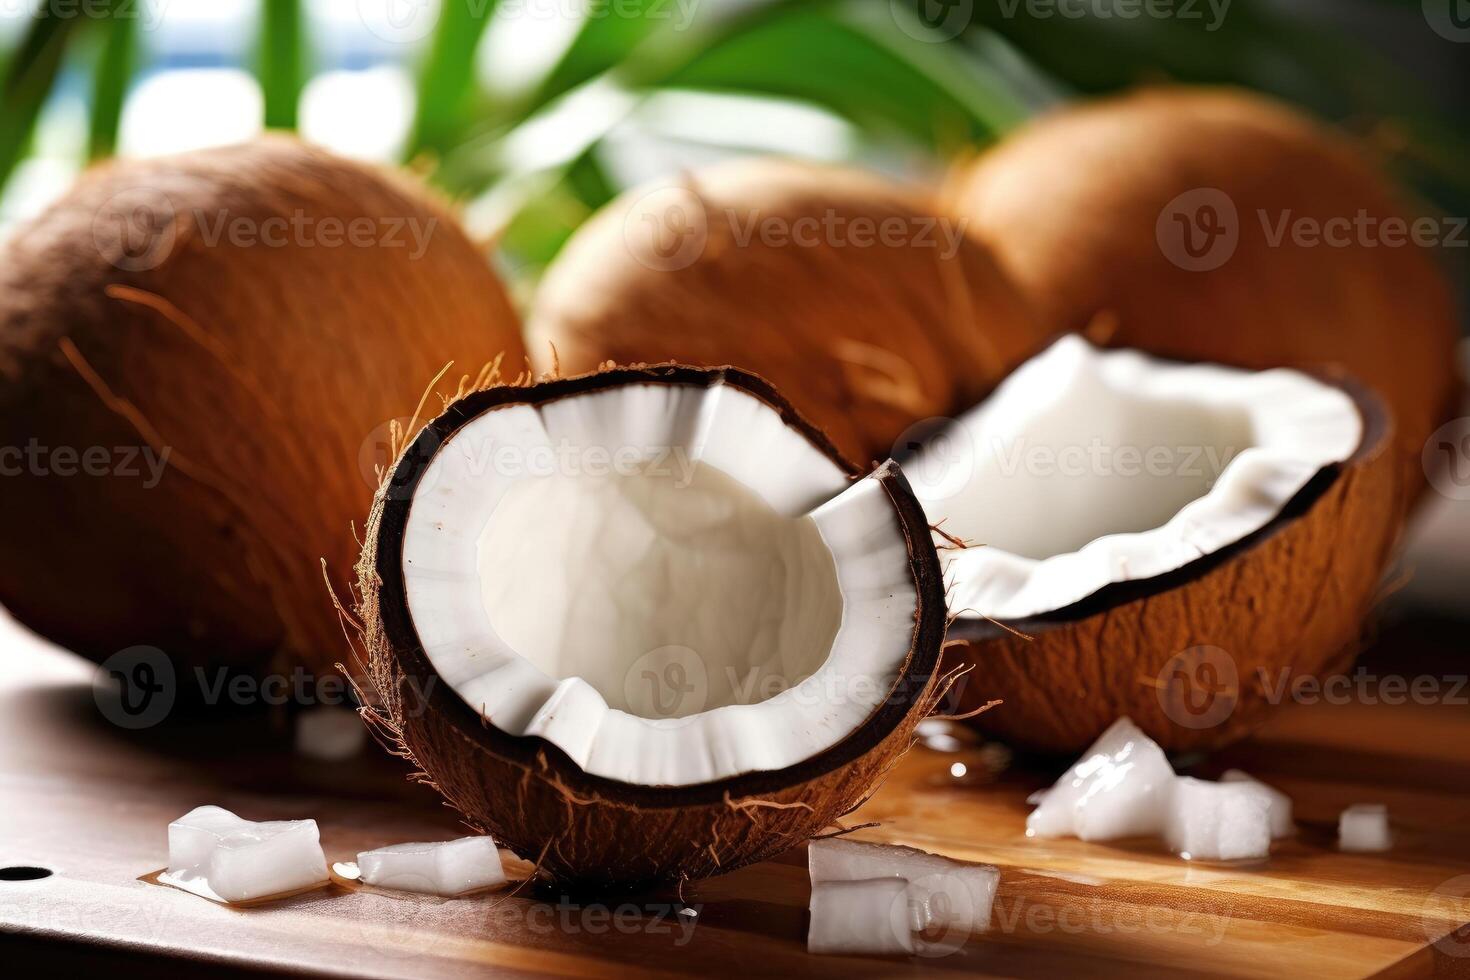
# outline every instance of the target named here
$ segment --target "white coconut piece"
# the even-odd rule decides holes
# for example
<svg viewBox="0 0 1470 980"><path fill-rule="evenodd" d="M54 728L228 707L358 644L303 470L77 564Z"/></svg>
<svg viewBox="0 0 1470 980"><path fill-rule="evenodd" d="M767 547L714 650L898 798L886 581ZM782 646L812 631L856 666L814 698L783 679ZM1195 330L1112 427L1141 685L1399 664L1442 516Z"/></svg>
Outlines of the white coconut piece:
<svg viewBox="0 0 1470 980"><path fill-rule="evenodd" d="M1188 777L1178 777L1171 793L1164 835L1166 845L1185 860L1227 861L1265 858L1269 855L1272 832L1270 791L1261 785L1245 781L1211 782Z"/></svg>
<svg viewBox="0 0 1470 980"><path fill-rule="evenodd" d="M916 933L942 929L948 937L964 937L987 930L1000 873L995 866L963 861L909 847L832 838L812 842L808 848L810 878L814 887L822 882L896 878L907 882L911 927Z"/></svg>
<svg viewBox="0 0 1470 980"><path fill-rule="evenodd" d="M1239 769L1229 769L1220 776L1220 782L1244 782L1261 788L1268 794L1270 801L1271 833L1274 840L1295 835L1296 829L1293 819L1293 804L1291 798L1283 792L1260 781Z"/></svg>
<svg viewBox="0 0 1470 980"><path fill-rule="evenodd" d="M1129 351L1099 351L1078 336L1067 336L1016 370L991 397L923 444L905 466L928 517L951 534L986 546L947 552L946 577L951 583L951 605L965 619L1020 619L1069 606L1110 584L1148 579L1177 569L1235 543L1265 526L1326 465L1347 461L1360 444L1364 423L1347 393L1291 370L1248 372L1210 365L1180 365Z"/></svg>
<svg viewBox="0 0 1470 980"><path fill-rule="evenodd" d="M919 602L904 535L881 479L889 468L856 482L766 402L732 385L627 384L534 405L509 405L477 416L447 438L417 488L403 534L403 586L414 629L435 672L467 703L505 733L544 738L588 774L640 785L687 786L796 765L827 750L861 727L886 699L910 652Z"/></svg>
<svg viewBox="0 0 1470 980"><path fill-rule="evenodd" d="M357 863L361 882L380 887L450 897L501 885L507 881L498 849L489 836L472 836L444 842L404 843L359 853Z"/></svg>
<svg viewBox="0 0 1470 980"><path fill-rule="evenodd" d="M1367 853L1387 851L1392 848L1393 842L1386 804L1352 804L1342 812L1339 819L1339 847L1342 851Z"/></svg>
<svg viewBox="0 0 1470 980"><path fill-rule="evenodd" d="M1157 836L1162 832L1168 811L1168 801L1176 776L1161 748L1127 718L1119 718L1046 793L1027 821L1027 835L1037 837L1074 836L1085 841L1101 841L1132 837Z"/></svg>
<svg viewBox="0 0 1470 980"><path fill-rule="evenodd" d="M293 892L327 882L328 873L315 819L257 822L246 820L216 805L199 806L168 826L169 868L161 880L219 902L242 902Z"/></svg>
<svg viewBox="0 0 1470 980"><path fill-rule="evenodd" d="M331 873L334 877L349 881L361 881L361 870L356 861L344 861L342 862L334 862L331 866Z"/></svg>
<svg viewBox="0 0 1470 980"><path fill-rule="evenodd" d="M366 741L366 727L355 711L334 707L322 706L308 709L297 715L295 721L295 751L301 756L319 761L338 762L352 758L360 752Z"/></svg>
<svg viewBox="0 0 1470 980"><path fill-rule="evenodd" d="M862 880L832 880L815 884L812 890L807 948L809 952L819 954L906 955L915 952L907 883L901 879L885 877Z"/></svg>

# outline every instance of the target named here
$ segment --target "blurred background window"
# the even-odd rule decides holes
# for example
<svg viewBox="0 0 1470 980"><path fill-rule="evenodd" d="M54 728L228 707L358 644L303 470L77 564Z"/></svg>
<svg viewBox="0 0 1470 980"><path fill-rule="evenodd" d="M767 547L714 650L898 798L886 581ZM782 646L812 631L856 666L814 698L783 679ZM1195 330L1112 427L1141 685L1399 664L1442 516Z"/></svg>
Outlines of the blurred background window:
<svg viewBox="0 0 1470 980"><path fill-rule="evenodd" d="M268 128L292 129L343 154L370 160L410 162L464 204L473 232L500 245L500 262L522 291L591 212L631 183L752 150L855 161L893 173L928 176L1058 100L1161 80L1235 83L1283 96L1366 136L1411 187L1448 214L1470 214L1470 3L1465 0L709 0L0 0L0 235L63 191L86 162L114 154L151 155L239 141Z"/></svg>

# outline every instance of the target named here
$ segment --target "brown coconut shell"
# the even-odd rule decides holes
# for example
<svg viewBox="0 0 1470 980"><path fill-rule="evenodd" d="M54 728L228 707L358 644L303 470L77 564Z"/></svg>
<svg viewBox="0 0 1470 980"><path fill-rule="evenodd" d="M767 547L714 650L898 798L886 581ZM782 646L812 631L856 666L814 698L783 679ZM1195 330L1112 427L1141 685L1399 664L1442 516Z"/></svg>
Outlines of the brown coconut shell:
<svg viewBox="0 0 1470 980"><path fill-rule="evenodd" d="M442 683L422 650L405 599L401 557L404 529L414 490L439 447L468 421L500 406L544 403L625 384L731 385L766 402L800 433L856 478L859 473L763 379L737 370L664 366L615 370L523 387L503 386L475 393L454 403L411 443L374 503L358 573L359 615L378 699L372 715L467 822L536 864L541 879L581 888L633 887L713 876L779 854L831 826L861 803L912 742L914 729L940 699L938 665L945 626L943 586L926 519L903 474L890 462L873 475L884 484L908 543L908 564L920 601L911 647L893 690L862 726L831 748L792 767L682 787L636 785L587 774L554 745L538 737L507 735Z"/></svg>
<svg viewBox="0 0 1470 980"><path fill-rule="evenodd" d="M32 471L0 480L0 602L31 628L95 660L140 643L159 647L177 663L264 669L273 658L329 671L346 647L322 578L322 561L338 579L356 563L351 527L366 518L388 450L390 420L412 415L434 377L455 362L436 389L452 396L460 377L501 356L517 372L525 357L515 316L497 277L448 212L413 184L286 138L271 137L240 146L148 161L118 162L89 171L64 198L15 232L0 258L0 447L100 448L110 468L143 470L142 452L168 453L158 485L120 472L67 476Z"/></svg>
<svg viewBox="0 0 1470 980"><path fill-rule="evenodd" d="M984 155L956 181L948 209L970 221L1053 328L1069 332L1093 328L1094 340L1186 361L1209 361L1252 369L1288 366L1314 371L1339 370L1368 384L1384 396L1398 424L1398 453L1416 488L1423 485L1420 449L1455 405L1454 345L1459 332L1449 281L1429 248L1375 246L1352 230L1344 247L1298 243L1290 231L1272 244L1282 219L1316 221L1421 217L1421 210L1396 190L1363 146L1266 97L1227 89L1174 87L1153 89L1064 110L1038 120ZM1212 208L1222 234L1206 239L1201 208ZM1198 257L1189 255L1180 236L1188 225Z"/></svg>
<svg viewBox="0 0 1470 980"><path fill-rule="evenodd" d="M1119 717L1128 716L1168 751L1203 750L1221 747L1253 731L1279 703L1290 703L1294 684L1346 668L1355 656L1397 538L1402 470L1394 464L1392 420L1379 398L1362 386L1343 383L1366 422L1359 450L1344 464L1325 468L1267 525L1244 539L1163 576L1109 586L1079 602L1046 615L999 624L961 615L952 625L945 651L946 664L975 667L953 690L960 713L999 697L1004 705L977 718L978 726L1013 744L1046 753L1079 753Z"/></svg>
<svg viewBox="0 0 1470 980"><path fill-rule="evenodd" d="M579 373L604 364L672 361L711 366L733 364L768 378L852 460L887 459L900 436L917 420L950 416L970 406L1044 342L1030 308L982 244L964 235L963 222L942 219L922 194L852 169L753 157L698 170L671 184L655 184L628 191L581 228L550 267L537 294L528 328L533 361Z"/></svg>

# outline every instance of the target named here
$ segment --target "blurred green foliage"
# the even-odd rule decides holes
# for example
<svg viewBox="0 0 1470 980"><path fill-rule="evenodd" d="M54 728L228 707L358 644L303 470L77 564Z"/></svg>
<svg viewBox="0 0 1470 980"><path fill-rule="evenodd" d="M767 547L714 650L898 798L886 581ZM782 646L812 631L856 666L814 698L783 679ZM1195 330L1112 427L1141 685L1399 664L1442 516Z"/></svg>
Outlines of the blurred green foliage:
<svg viewBox="0 0 1470 980"><path fill-rule="evenodd" d="M1196 0L1197 17L1118 18L1075 7L1071 16L1056 16L1055 6L1021 0L739 0L586 0L581 22L557 56L513 92L486 92L476 72L476 53L496 12L513 0L443 0L437 23L414 62L417 108L404 153L453 195L467 199L493 192L504 218L495 229L518 265L532 272L547 261L576 226L620 189L608 172L601 151L620 121L651 95L678 90L763 96L819 107L850 124L864 152L928 160L933 166L995 138L1056 100L1166 79L1234 83L1272 92L1369 133L1393 135L1393 158L1403 177L1452 214L1470 213L1470 141L1465 124L1376 51L1266 0L1230 0L1222 18L1207 0ZM0 57L0 182L25 154L43 105L64 64L80 64L91 78L88 153L94 159L114 150L124 93L140 67L137 0L96 0L107 16L58 16L56 0L40 0L17 40ZM260 0L254 61L269 127L292 128L314 48L300 0ZM546 125L560 127L557 153L527 162L510 151L520 134ZM1394 17L1422 18L1417 1L1364 0ZM600 99L593 121L564 111L578 100Z"/></svg>

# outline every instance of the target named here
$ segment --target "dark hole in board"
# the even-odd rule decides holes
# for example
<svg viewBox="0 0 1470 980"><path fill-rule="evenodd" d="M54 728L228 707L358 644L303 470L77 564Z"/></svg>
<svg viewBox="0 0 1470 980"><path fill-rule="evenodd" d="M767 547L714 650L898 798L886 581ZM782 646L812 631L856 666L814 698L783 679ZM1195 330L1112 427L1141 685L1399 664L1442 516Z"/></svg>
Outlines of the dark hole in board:
<svg viewBox="0 0 1470 980"><path fill-rule="evenodd" d="M49 869L35 866L12 866L0 868L0 881L29 881L43 879L49 877L54 873Z"/></svg>

